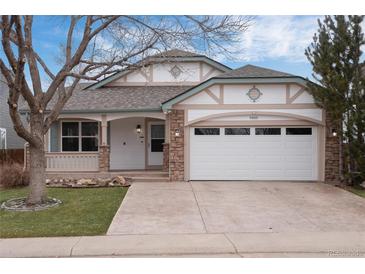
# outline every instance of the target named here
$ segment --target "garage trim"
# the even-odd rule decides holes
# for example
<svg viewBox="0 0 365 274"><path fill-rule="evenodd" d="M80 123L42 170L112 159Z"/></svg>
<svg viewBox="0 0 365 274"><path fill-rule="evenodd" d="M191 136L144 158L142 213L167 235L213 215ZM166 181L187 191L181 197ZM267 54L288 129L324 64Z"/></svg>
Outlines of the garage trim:
<svg viewBox="0 0 365 274"><path fill-rule="evenodd" d="M295 114L291 114L283 112L276 112L256 111L240 111L238 112L220 113L208 115L192 120L188 122L188 121L185 122L187 126L193 125L198 122L216 118L239 116L260 115L275 116L279 116L284 117L293 118L310 122L320 125L324 125L324 122L319 120L314 119L304 116Z"/></svg>

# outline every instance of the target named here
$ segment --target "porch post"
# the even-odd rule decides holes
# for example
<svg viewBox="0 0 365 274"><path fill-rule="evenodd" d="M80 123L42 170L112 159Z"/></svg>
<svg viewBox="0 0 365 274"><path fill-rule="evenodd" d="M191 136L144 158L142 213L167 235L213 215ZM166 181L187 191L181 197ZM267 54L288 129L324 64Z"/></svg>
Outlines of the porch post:
<svg viewBox="0 0 365 274"><path fill-rule="evenodd" d="M163 171L168 172L169 172L169 152L170 134L170 123L169 114L166 114L165 125L165 141L163 145Z"/></svg>
<svg viewBox="0 0 365 274"><path fill-rule="evenodd" d="M101 144L99 148L99 171L102 172L107 172L109 171L110 161L110 150L109 146L107 142L108 138L107 134L108 134L107 126L108 126L107 120L107 116L104 114L102 115L101 124Z"/></svg>

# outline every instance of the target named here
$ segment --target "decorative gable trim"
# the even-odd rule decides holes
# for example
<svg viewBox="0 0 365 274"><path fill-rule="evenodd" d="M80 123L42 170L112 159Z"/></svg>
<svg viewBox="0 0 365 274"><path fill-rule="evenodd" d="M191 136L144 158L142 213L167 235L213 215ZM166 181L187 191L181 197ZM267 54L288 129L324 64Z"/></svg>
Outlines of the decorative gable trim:
<svg viewBox="0 0 365 274"><path fill-rule="evenodd" d="M290 84L287 84L286 87L286 102L287 104L291 104L301 95L306 91L307 91L306 87L303 87L303 86L292 96L290 96L291 87Z"/></svg>
<svg viewBox="0 0 365 274"><path fill-rule="evenodd" d="M301 77L293 76L295 77L284 77L262 78L258 77L256 78L252 77L248 78L229 78L231 79L224 78L214 77L196 86L173 98L163 103L162 104L162 110L165 112L170 109L171 109L173 105L178 103L206 89L215 84L289 84L294 83L299 85L306 89L308 80Z"/></svg>
<svg viewBox="0 0 365 274"><path fill-rule="evenodd" d="M218 104L221 104L221 99L215 95L212 91L207 88L206 90L205 88L205 92Z"/></svg>
<svg viewBox="0 0 365 274"><path fill-rule="evenodd" d="M223 72L227 72L232 70L232 69L216 61L205 56L198 56L196 57L184 57L162 58L151 58L149 59L151 66L155 63L164 63L161 61L166 60L171 60L171 62L181 62L179 61L186 62L204 62L210 65ZM134 71L136 71L136 69L127 69L116 73L100 81L89 86L89 89L96 89L102 87L107 84L116 80Z"/></svg>

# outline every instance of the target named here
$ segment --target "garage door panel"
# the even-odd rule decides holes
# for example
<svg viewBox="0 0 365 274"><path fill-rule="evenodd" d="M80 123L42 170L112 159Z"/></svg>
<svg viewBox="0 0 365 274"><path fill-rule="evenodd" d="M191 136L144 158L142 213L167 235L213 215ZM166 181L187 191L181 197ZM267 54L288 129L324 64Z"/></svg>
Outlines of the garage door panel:
<svg viewBox="0 0 365 274"><path fill-rule="evenodd" d="M316 128L312 128L312 135L286 135L284 126L281 130L281 135L255 135L255 127L250 128L251 135L225 135L223 126L220 130L220 135L194 135L193 127L190 132L190 179L193 180L316 180L317 147L316 144Z"/></svg>
<svg viewBox="0 0 365 274"><path fill-rule="evenodd" d="M312 164L311 162L307 163L309 162L302 163L304 162L291 162L286 164L285 169L290 170L312 170Z"/></svg>
<svg viewBox="0 0 365 274"><path fill-rule="evenodd" d="M271 168L269 167L276 168L281 168L282 166L281 161L282 163L282 157L274 156L264 156L260 157L254 156L252 160L260 164L256 165L256 168Z"/></svg>
<svg viewBox="0 0 365 274"><path fill-rule="evenodd" d="M302 170L288 170L286 173L289 180L313 180L311 179L313 175L312 170L306 170L308 171Z"/></svg>
<svg viewBox="0 0 365 274"><path fill-rule="evenodd" d="M306 150L311 151L313 145L311 141L294 142L292 141L293 142L288 142L284 143L284 147L291 152L296 151L298 151L298 148L300 148L299 152L300 151L304 151Z"/></svg>

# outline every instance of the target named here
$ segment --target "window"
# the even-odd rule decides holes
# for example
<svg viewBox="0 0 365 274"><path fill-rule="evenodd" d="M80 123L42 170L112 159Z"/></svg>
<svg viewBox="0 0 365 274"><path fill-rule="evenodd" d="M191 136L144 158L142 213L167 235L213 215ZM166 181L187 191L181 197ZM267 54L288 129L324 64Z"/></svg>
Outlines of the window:
<svg viewBox="0 0 365 274"><path fill-rule="evenodd" d="M225 128L225 135L250 135L250 128Z"/></svg>
<svg viewBox="0 0 365 274"><path fill-rule="evenodd" d="M62 125L62 150L65 151L79 151L79 123L77 122L63 122Z"/></svg>
<svg viewBox="0 0 365 274"><path fill-rule="evenodd" d="M98 151L98 134L99 130L98 126L98 122L62 122L62 151Z"/></svg>
<svg viewBox="0 0 365 274"><path fill-rule="evenodd" d="M218 128L195 128L194 130L194 134L197 135L220 135L220 129Z"/></svg>
<svg viewBox="0 0 365 274"><path fill-rule="evenodd" d="M255 135L281 135L281 128L255 128Z"/></svg>
<svg viewBox="0 0 365 274"><path fill-rule="evenodd" d="M6 129L4 128L0 128L0 149L5 149L7 148L6 143L7 139L6 141L7 134L6 136Z"/></svg>
<svg viewBox="0 0 365 274"><path fill-rule="evenodd" d="M98 123L96 122L81 122L81 137L82 151L98 151Z"/></svg>
<svg viewBox="0 0 365 274"><path fill-rule="evenodd" d="M312 128L286 128L286 135L312 135Z"/></svg>
<svg viewBox="0 0 365 274"><path fill-rule="evenodd" d="M165 126L163 125L151 125L151 152L163 152L163 144L165 140Z"/></svg>

